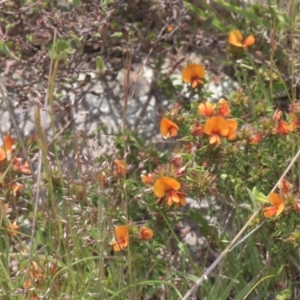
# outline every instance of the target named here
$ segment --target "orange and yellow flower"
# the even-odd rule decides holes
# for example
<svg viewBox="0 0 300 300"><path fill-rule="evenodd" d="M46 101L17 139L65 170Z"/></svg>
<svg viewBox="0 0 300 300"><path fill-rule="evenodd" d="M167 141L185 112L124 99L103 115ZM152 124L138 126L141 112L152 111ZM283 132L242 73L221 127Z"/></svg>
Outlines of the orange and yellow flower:
<svg viewBox="0 0 300 300"><path fill-rule="evenodd" d="M117 226L114 228L114 232L115 240L109 244L113 247L113 251L115 252L118 252L127 247L128 246L129 238L128 230L128 226Z"/></svg>
<svg viewBox="0 0 300 300"><path fill-rule="evenodd" d="M246 38L244 40L242 33L238 30L234 30L230 32L228 37L228 41L230 45L240 48L246 48L252 46L254 43L255 45L255 39L254 35L250 35Z"/></svg>
<svg viewBox="0 0 300 300"><path fill-rule="evenodd" d="M14 141L11 136L9 132L4 138L4 144L1 148L0 146L0 162L2 162L6 160L6 158L9 158L12 152L14 144Z"/></svg>
<svg viewBox="0 0 300 300"><path fill-rule="evenodd" d="M190 64L185 67L182 72L182 80L186 83L191 84L192 89L193 88L197 88L204 84L204 82L203 80L205 76L205 70L201 65L195 64Z"/></svg>
<svg viewBox="0 0 300 300"><path fill-rule="evenodd" d="M210 102L206 102L204 103L200 103L198 107L198 113L203 116L208 116L208 117L212 116L213 112L214 112L214 108L215 106Z"/></svg>
<svg viewBox="0 0 300 300"><path fill-rule="evenodd" d="M272 193L268 196L270 203L273 205L265 208L263 208L264 216L267 218L272 218L272 217L280 215L283 211L285 206L284 201L277 193Z"/></svg>
<svg viewBox="0 0 300 300"><path fill-rule="evenodd" d="M180 183L176 180L172 178L168 177L163 177L155 181L154 188L154 194L160 199L165 197L168 206L170 206L173 204L180 206L182 206L186 205L186 200L183 195L183 193L179 191L180 187L181 187Z"/></svg>
<svg viewBox="0 0 300 300"><path fill-rule="evenodd" d="M224 137L230 140L232 140L236 138L237 121L233 119L225 120L224 118L220 117L212 117L206 121L204 129L205 133L210 136L210 141L209 139L210 144L221 144L221 137Z"/></svg>
<svg viewBox="0 0 300 300"><path fill-rule="evenodd" d="M167 139L171 137L176 137L178 133L179 128L178 125L166 118L163 118L160 123L160 131L162 135L165 139Z"/></svg>
<svg viewBox="0 0 300 300"><path fill-rule="evenodd" d="M153 237L153 233L152 229L149 228L144 226L141 226L139 230L139 237L142 239L148 240L152 238Z"/></svg>

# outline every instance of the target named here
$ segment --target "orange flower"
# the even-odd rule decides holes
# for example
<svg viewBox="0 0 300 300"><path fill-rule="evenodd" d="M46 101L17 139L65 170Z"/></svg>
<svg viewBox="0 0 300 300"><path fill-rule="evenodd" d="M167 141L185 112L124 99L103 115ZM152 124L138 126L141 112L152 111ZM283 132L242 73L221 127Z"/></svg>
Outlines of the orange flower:
<svg viewBox="0 0 300 300"><path fill-rule="evenodd" d="M229 44L239 48L246 48L251 46L255 43L255 39L254 35L249 35L247 38L243 39L243 37L242 33L238 30L234 30L229 33L228 40Z"/></svg>
<svg viewBox="0 0 300 300"><path fill-rule="evenodd" d="M178 125L166 118L163 118L160 123L160 131L162 135L165 139L167 139L171 137L176 137L178 133L179 128Z"/></svg>
<svg viewBox="0 0 300 300"><path fill-rule="evenodd" d="M204 84L203 80L205 76L205 69L200 65L194 64L190 64L183 69L182 74L182 80L186 83L191 84L192 89L193 88L197 88L202 85Z"/></svg>
<svg viewBox="0 0 300 300"><path fill-rule="evenodd" d="M4 138L4 144L1 148L0 146L0 162L3 162L6 158L10 156L14 145L14 141L11 136L9 132Z"/></svg>
<svg viewBox="0 0 300 300"><path fill-rule="evenodd" d="M186 200L183 196L183 193L178 191L181 187L180 183L176 180L172 178L167 177L163 177L155 181L154 188L154 194L159 198L167 197L166 198L167 203L170 207L173 204L180 206L184 206L186 204Z"/></svg>
<svg viewBox="0 0 300 300"><path fill-rule="evenodd" d="M141 239L149 240L150 239L153 237L153 232L150 228L143 226L141 227L140 227L139 231L139 235Z"/></svg>
<svg viewBox="0 0 300 300"><path fill-rule="evenodd" d="M205 125L204 130L206 134L210 135L210 144L221 144L221 136L227 138L228 140L232 140L236 138L237 121L233 119L226 120L221 117L213 117L207 120Z"/></svg>
<svg viewBox="0 0 300 300"><path fill-rule="evenodd" d="M255 145L259 144L262 140L263 139L263 135L261 134L256 134L252 136L249 140L249 144Z"/></svg>
<svg viewBox="0 0 300 300"><path fill-rule="evenodd" d="M150 174L142 174L140 175L141 179L144 184L149 185L153 183L154 178L153 174L149 173Z"/></svg>
<svg viewBox="0 0 300 300"><path fill-rule="evenodd" d="M18 234L19 228L19 226L14 222L15 223L11 223L5 227L5 231L8 236L10 237L14 237Z"/></svg>
<svg viewBox="0 0 300 300"><path fill-rule="evenodd" d="M267 218L269 218L280 215L283 212L284 208L284 201L279 195L275 193L271 193L268 198L269 198L270 203L274 206L263 208L264 216Z"/></svg>
<svg viewBox="0 0 300 300"><path fill-rule="evenodd" d="M288 124L287 122L283 120L279 120L278 124L277 125L277 129L276 127L277 134L282 135L286 135L290 134L293 130L293 126L292 124Z"/></svg>
<svg viewBox="0 0 300 300"><path fill-rule="evenodd" d="M210 135L210 144L221 144L221 141L220 136L222 136L224 137L228 135L229 131L229 129L226 120L220 117L213 117L209 119L208 119L205 124L204 130L206 134Z"/></svg>
<svg viewBox="0 0 300 300"><path fill-rule="evenodd" d="M127 247L129 239L128 230L128 226L116 226L114 229L115 241L109 244L113 247L113 251L115 252L118 252Z"/></svg>
<svg viewBox="0 0 300 300"><path fill-rule="evenodd" d="M115 171L116 169L116 174L117 176L121 176L125 175L126 171L126 164L124 160L120 160L116 159L114 161Z"/></svg>
<svg viewBox="0 0 300 300"><path fill-rule="evenodd" d="M228 105L226 100L222 98L222 99L219 100L219 108L217 114L219 116L227 117L230 113L230 109Z"/></svg>
<svg viewBox="0 0 300 300"><path fill-rule="evenodd" d="M212 115L214 110L214 106L211 102L208 102L204 103L200 103L198 107L198 111L200 115L204 116L208 116L208 117Z"/></svg>

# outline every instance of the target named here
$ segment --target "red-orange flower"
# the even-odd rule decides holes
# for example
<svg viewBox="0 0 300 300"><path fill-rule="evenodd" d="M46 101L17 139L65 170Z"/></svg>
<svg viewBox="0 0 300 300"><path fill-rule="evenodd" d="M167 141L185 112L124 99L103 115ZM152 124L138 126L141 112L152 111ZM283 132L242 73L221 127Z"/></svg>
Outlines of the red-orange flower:
<svg viewBox="0 0 300 300"><path fill-rule="evenodd" d="M186 204L186 200L183 196L183 193L178 191L181 187L180 183L176 180L172 178L168 177L163 177L155 181L154 188L154 193L158 198L162 198L165 197L167 203L170 207L173 204L183 206Z"/></svg>
<svg viewBox="0 0 300 300"><path fill-rule="evenodd" d="M203 116L208 116L208 117L212 115L214 110L214 105L210 102L206 102L204 103L200 103L198 107L198 113Z"/></svg>
<svg viewBox="0 0 300 300"><path fill-rule="evenodd" d="M293 126L292 124L288 124L287 122L283 120L279 120L277 125L276 132L277 130L277 134L282 135L286 135L290 134L293 130Z"/></svg>
<svg viewBox="0 0 300 300"><path fill-rule="evenodd" d="M149 173L150 174L142 174L140 175L141 179L144 184L149 185L153 183L154 178L153 174Z"/></svg>
<svg viewBox="0 0 300 300"><path fill-rule="evenodd" d="M9 132L4 138L4 144L1 148L0 146L0 162L2 162L8 157L10 157L14 144L14 141L11 136Z"/></svg>
<svg viewBox="0 0 300 300"><path fill-rule="evenodd" d="M263 139L263 135L261 134L254 134L249 140L249 144L255 145L259 144L262 140Z"/></svg>
<svg viewBox="0 0 300 300"><path fill-rule="evenodd" d="M128 226L117 226L114 228L114 232L115 240L109 244L113 247L113 251L118 252L127 247L128 245L129 239L128 230Z"/></svg>
<svg viewBox="0 0 300 300"><path fill-rule="evenodd" d="M140 226L139 233L139 237L142 239L148 240L152 238L153 236L153 232L150 228L143 226L141 228Z"/></svg>
<svg viewBox="0 0 300 300"><path fill-rule="evenodd" d="M115 171L116 169L116 174L117 176L121 176L125 175L126 171L126 165L125 160L121 160L115 159L114 161Z"/></svg>
<svg viewBox="0 0 300 300"><path fill-rule="evenodd" d="M218 116L227 117L230 113L230 109L226 100L222 98L222 99L219 100L219 108L217 114Z"/></svg>
<svg viewBox="0 0 300 300"><path fill-rule="evenodd" d="M224 137L230 140L235 139L236 135L237 124L236 120L232 119L226 120L221 117L213 117L209 119L208 119L205 124L204 130L206 134L210 135L210 144L221 144L221 137Z"/></svg>
<svg viewBox="0 0 300 300"><path fill-rule="evenodd" d="M160 131L162 135L165 139L167 139L171 137L176 137L178 133L179 128L178 125L166 118L163 118L160 123Z"/></svg>
<svg viewBox="0 0 300 300"><path fill-rule="evenodd" d="M200 65L194 64L190 64L183 69L182 74L182 80L186 83L192 84L191 85L192 88L196 88L204 84L203 80L205 76L205 69Z"/></svg>
<svg viewBox="0 0 300 300"><path fill-rule="evenodd" d="M252 46L255 42L255 39L254 35L249 35L248 37L244 39L242 33L238 30L234 30L229 33L228 40L229 44L239 48L244 48Z"/></svg>
<svg viewBox="0 0 300 300"><path fill-rule="evenodd" d="M273 206L263 208L264 216L267 218L269 218L280 215L283 212L284 208L284 201L279 195L275 193L271 193L268 197L270 202Z"/></svg>

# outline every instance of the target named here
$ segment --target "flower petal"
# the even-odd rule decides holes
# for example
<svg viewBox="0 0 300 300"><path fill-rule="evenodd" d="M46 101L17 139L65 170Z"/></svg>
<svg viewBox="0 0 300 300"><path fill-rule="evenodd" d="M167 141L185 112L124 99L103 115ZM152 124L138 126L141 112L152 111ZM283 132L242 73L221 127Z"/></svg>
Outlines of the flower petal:
<svg viewBox="0 0 300 300"><path fill-rule="evenodd" d="M198 107L198 111L200 115L207 116L211 116L213 112L214 108L213 104L210 102L206 102L204 103L200 103Z"/></svg>
<svg viewBox="0 0 300 300"><path fill-rule="evenodd" d="M275 216L278 210L278 207L274 206L270 206L270 207L263 208L264 215L266 218L270 218Z"/></svg>
<svg viewBox="0 0 300 300"><path fill-rule="evenodd" d="M278 206L284 204L284 200L276 193L271 193L268 197L271 204L275 206Z"/></svg>
<svg viewBox="0 0 300 300"><path fill-rule="evenodd" d="M14 141L11 136L9 132L5 137L4 140L4 147L7 153L11 153L12 149L14 145Z"/></svg>
<svg viewBox="0 0 300 300"><path fill-rule="evenodd" d="M244 44L243 46L243 38L242 33L238 30L234 30L230 32L228 38L228 42L232 45L238 47L243 48Z"/></svg>
<svg viewBox="0 0 300 300"><path fill-rule="evenodd" d="M254 43L255 45L255 39L254 35L250 35L243 41L243 45L246 47L249 47L253 45Z"/></svg>
<svg viewBox="0 0 300 300"><path fill-rule="evenodd" d="M128 240L128 226L116 226L114 229L114 233L115 237L117 240L121 239Z"/></svg>
<svg viewBox="0 0 300 300"><path fill-rule="evenodd" d="M180 183L176 180L172 178L167 177L163 177L157 180L156 181L154 185L154 194L159 198L165 197L166 191L173 189L171 190L179 190L180 188Z"/></svg>
<svg viewBox="0 0 300 300"><path fill-rule="evenodd" d="M230 109L228 105L226 100L222 98L222 99L219 100L219 108L217 114L217 115L221 116L226 117L230 114Z"/></svg>
<svg viewBox="0 0 300 300"><path fill-rule="evenodd" d="M182 80L186 83L191 83L195 80L200 79L200 80L205 77L205 69L200 65L194 64L190 64L183 69L182 74Z"/></svg>
<svg viewBox="0 0 300 300"><path fill-rule="evenodd" d="M177 135L179 127L178 126L178 125L166 118L163 118L160 123L160 131L163 137L166 138L170 137L170 136L174 137Z"/></svg>

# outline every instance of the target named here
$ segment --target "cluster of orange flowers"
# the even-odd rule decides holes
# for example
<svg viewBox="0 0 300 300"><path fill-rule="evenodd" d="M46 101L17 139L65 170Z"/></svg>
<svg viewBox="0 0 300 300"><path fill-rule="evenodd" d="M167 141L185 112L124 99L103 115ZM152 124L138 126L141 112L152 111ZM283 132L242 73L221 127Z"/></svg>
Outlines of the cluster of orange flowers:
<svg viewBox="0 0 300 300"><path fill-rule="evenodd" d="M192 127L192 135L201 135L204 133L209 135L209 144L221 144L221 138L225 138L228 140L233 140L236 138L237 122L235 119L227 119L230 113L230 110L226 100L222 98L219 102L217 106L209 102L199 104L198 109L199 115L208 118L205 123L205 125L199 124Z"/></svg>
<svg viewBox="0 0 300 300"><path fill-rule="evenodd" d="M124 226L116 226L114 229L114 235L115 239L109 244L111 245L114 252L118 252L127 247L129 243L129 237L134 238L137 236L139 239L148 240L152 238L153 236L153 231L149 228L145 226L141 226L138 230L138 234L136 234L137 230L135 227L126 225L122 225Z"/></svg>
<svg viewBox="0 0 300 300"><path fill-rule="evenodd" d="M300 119L296 116L290 113L291 123L289 123L286 121L282 119L282 111L281 111L277 109L271 118L261 118L260 122L260 126L263 128L260 131L252 135L249 140L249 143L255 145L259 144L266 136L278 135L280 136L287 135L297 130L297 123ZM300 104L296 104L292 106L295 107Z"/></svg>
<svg viewBox="0 0 300 300"><path fill-rule="evenodd" d="M191 126L191 132L193 136L208 136L209 145L221 145L223 139L230 141L235 140L237 136L238 123L236 119L230 118L230 108L226 100L222 98L218 103L214 104L210 102L200 103L198 107L198 113L202 120ZM157 204L166 203L168 207L174 206L178 207L186 205L186 199L180 182L176 178L184 174L184 170L182 171L176 164L178 157L172 162L176 169L174 173L166 168L163 172L159 171L147 174L142 174L141 178L144 184L153 188L154 195L158 198ZM273 116L262 123L263 130L254 134L254 130L250 130L250 134L246 138L249 143L255 145L261 142L266 135L286 135L294 131L300 129L300 103L292 105L290 111L291 125L282 119L282 112L277 110ZM290 204L289 195L285 192L291 190L291 185L286 181L282 181L280 188L280 194L272 193L268 196L271 205L263 209L264 217L269 218L280 215L284 211L286 200ZM160 132L163 138L166 139L177 137L180 129L180 125L184 119L177 116L180 109L179 105L175 105L175 108L161 119L160 126ZM205 83L205 70L203 66L193 63L191 63L182 70L182 81L190 85L191 89L201 88ZM244 39L242 33L238 30L232 30L228 37L228 42L230 47L238 49L246 49L255 44L255 37L250 35ZM119 251L128 246L129 237L128 230L128 226L117 226L114 231L115 241L111 243L114 251ZM146 227L139 228L139 238L148 239L152 238L153 234L152 230ZM115 166L116 174L122 175L126 171L125 164L115 161ZM300 204L294 208L300 210ZM268 122L268 129L264 126Z"/></svg>
<svg viewBox="0 0 300 300"><path fill-rule="evenodd" d="M222 98L216 106L210 102L202 103L199 104L198 109L199 115L207 119L205 124L197 124L192 126L192 135L199 136L205 134L209 135L209 144L221 144L221 137L225 138L228 140L233 140L236 138L237 122L235 119L227 119L230 113L230 109L228 105L226 100ZM179 128L177 124L166 118L162 118L160 125L160 129L161 133L164 138L176 137L178 133Z"/></svg>
<svg viewBox="0 0 300 300"><path fill-rule="evenodd" d="M14 151L15 143L9 132L4 138L3 145L0 149L0 167L1 171L8 167L8 163L10 162L13 171L27 175L32 174L27 161L24 162L22 158L17 157L13 157ZM0 186L12 191L15 196L19 195L20 192L24 189L24 185L15 181L11 182L12 183L7 183L5 179L4 173L0 172L0 177L3 180L0 182ZM19 226L14 222L5 226L5 233L10 237L15 237L19 230ZM1 212L5 214L9 212L9 205L1 202L1 207L0 214L1 216Z"/></svg>

